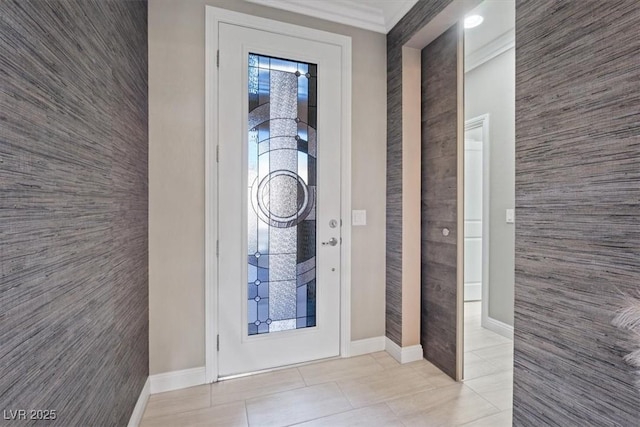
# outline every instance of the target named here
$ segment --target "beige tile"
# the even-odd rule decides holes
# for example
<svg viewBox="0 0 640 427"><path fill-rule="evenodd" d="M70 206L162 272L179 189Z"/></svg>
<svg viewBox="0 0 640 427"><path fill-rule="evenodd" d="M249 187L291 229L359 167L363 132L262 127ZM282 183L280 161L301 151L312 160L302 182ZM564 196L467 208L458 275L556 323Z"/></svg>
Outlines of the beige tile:
<svg viewBox="0 0 640 427"><path fill-rule="evenodd" d="M413 362L407 363L400 366L412 368L417 371L421 374L428 377L444 373L440 369L425 359L423 359Z"/></svg>
<svg viewBox="0 0 640 427"><path fill-rule="evenodd" d="M430 376L428 379L433 388L440 388L449 386L458 383L448 375L443 373Z"/></svg>
<svg viewBox="0 0 640 427"><path fill-rule="evenodd" d="M226 404L192 411L176 413L152 418L143 418L140 427L203 427L207 426L226 427L237 427L248 426L244 402L233 402L235 403Z"/></svg>
<svg viewBox="0 0 640 427"><path fill-rule="evenodd" d="M485 348L474 351L473 353L481 358L490 362L501 369L506 370L513 370L513 344L510 343L499 345Z"/></svg>
<svg viewBox="0 0 640 427"><path fill-rule="evenodd" d="M488 361L498 368L499 369L503 371L513 371L513 356L502 356L493 358L489 359L485 359Z"/></svg>
<svg viewBox="0 0 640 427"><path fill-rule="evenodd" d="M317 385L283 392L247 400L246 405L250 425L263 427L274 426L284 426L311 420L353 409L334 382Z"/></svg>
<svg viewBox="0 0 640 427"><path fill-rule="evenodd" d="M369 355L375 359L387 356L389 354L385 351L380 351L378 352L370 353Z"/></svg>
<svg viewBox="0 0 640 427"><path fill-rule="evenodd" d="M476 331L472 333L466 334L465 335L465 339L469 338L470 337L480 337L489 338L493 337L504 338L505 342L506 342L510 341L506 338L501 336L490 330L483 327L478 331Z"/></svg>
<svg viewBox="0 0 640 427"><path fill-rule="evenodd" d="M479 309L477 312L470 312L466 310L465 309L464 318L464 322L465 330L470 327L481 327L481 313Z"/></svg>
<svg viewBox="0 0 640 427"><path fill-rule="evenodd" d="M370 405L432 388L434 387L427 377L418 373L415 369L401 365L400 367L386 370L379 374L352 379L338 381L338 385L351 404L355 407L362 407Z"/></svg>
<svg viewBox="0 0 640 427"><path fill-rule="evenodd" d="M481 323L481 314L478 310L478 312L469 312L465 311L464 315L464 319L465 325L476 325Z"/></svg>
<svg viewBox="0 0 640 427"><path fill-rule="evenodd" d="M509 343L502 344L481 349L473 351L476 355L484 359L489 360L494 358L499 357L513 356L513 342L507 342Z"/></svg>
<svg viewBox="0 0 640 427"><path fill-rule="evenodd" d="M465 381L500 372L509 368L500 367L473 354L465 353L463 377Z"/></svg>
<svg viewBox="0 0 640 427"><path fill-rule="evenodd" d="M456 384L456 381L443 372L434 365L426 360L422 359L422 360L403 365L410 367L422 376L426 377L433 388L439 388Z"/></svg>
<svg viewBox="0 0 640 427"><path fill-rule="evenodd" d="M454 384L437 390L438 391L429 390L416 393L396 399L388 401L387 404L396 415L403 416L412 415L423 411L427 411L460 398L464 396L474 394L472 390L469 389L459 382Z"/></svg>
<svg viewBox="0 0 640 427"><path fill-rule="evenodd" d="M509 339L485 329L478 331L466 331L464 339L464 347L465 351L474 351L485 348L499 345L512 343Z"/></svg>
<svg viewBox="0 0 640 427"><path fill-rule="evenodd" d="M467 316L480 316L482 311L482 302L480 301L475 301L473 302L468 302L464 303L464 308L465 320Z"/></svg>
<svg viewBox="0 0 640 427"><path fill-rule="evenodd" d="M476 321L470 322L465 322L464 327L464 331L465 335L469 334L470 333L479 333L483 331L485 329L481 326L480 322L480 318Z"/></svg>
<svg viewBox="0 0 640 427"><path fill-rule="evenodd" d="M513 408L513 388L504 389L496 390L479 394L485 399L496 407L501 410L507 410Z"/></svg>
<svg viewBox="0 0 640 427"><path fill-rule="evenodd" d="M484 359L477 355L477 353L469 351L464 353L464 363L471 363L481 361L485 360Z"/></svg>
<svg viewBox="0 0 640 427"><path fill-rule="evenodd" d="M222 381L212 384L211 391L211 401L212 405L243 400L294 389L300 388L306 386L297 368L288 369L234 379Z"/></svg>
<svg viewBox="0 0 640 427"><path fill-rule="evenodd" d="M499 409L504 410L512 408L513 392L513 372L507 371L478 378L473 380L465 381L465 384Z"/></svg>
<svg viewBox="0 0 640 427"><path fill-rule="evenodd" d="M378 427L402 427L403 425L399 418L394 414L385 403L375 405L353 410L330 416L321 418L301 424L298 426L311 427Z"/></svg>
<svg viewBox="0 0 640 427"><path fill-rule="evenodd" d="M512 410L507 410L487 417L485 417L477 420L467 424L464 424L464 427L512 427Z"/></svg>
<svg viewBox="0 0 640 427"><path fill-rule="evenodd" d="M365 355L351 358L338 359L306 365L298 368L304 380L307 385L313 385L326 382L330 382L342 379L353 378L370 375L383 371L382 367L371 355Z"/></svg>
<svg viewBox="0 0 640 427"><path fill-rule="evenodd" d="M209 407L210 405L210 396L211 388L209 384L185 389L151 395L147 404L144 417L155 417L163 415L174 414Z"/></svg>
<svg viewBox="0 0 640 427"><path fill-rule="evenodd" d="M475 309L470 309L465 305L464 317L465 323L470 322L473 318L473 322L474 321L480 322L481 320L482 311L481 308Z"/></svg>
<svg viewBox="0 0 640 427"><path fill-rule="evenodd" d="M513 373L510 371L505 371L471 380L465 380L464 384L478 393L482 393L506 388L512 388L513 384Z"/></svg>
<svg viewBox="0 0 640 427"><path fill-rule="evenodd" d="M465 325L472 325L481 323L481 313L470 312L466 312L465 311L464 316Z"/></svg>
<svg viewBox="0 0 640 427"><path fill-rule="evenodd" d="M401 364L389 354L385 352L380 353L372 354L377 363L381 365L385 369L390 369L399 367Z"/></svg>
<svg viewBox="0 0 640 427"><path fill-rule="evenodd" d="M499 412L499 410L466 386L458 383L451 386L441 388L436 391L427 391L415 394L406 398L394 400L387 403L394 412L399 415L406 426L457 426Z"/></svg>

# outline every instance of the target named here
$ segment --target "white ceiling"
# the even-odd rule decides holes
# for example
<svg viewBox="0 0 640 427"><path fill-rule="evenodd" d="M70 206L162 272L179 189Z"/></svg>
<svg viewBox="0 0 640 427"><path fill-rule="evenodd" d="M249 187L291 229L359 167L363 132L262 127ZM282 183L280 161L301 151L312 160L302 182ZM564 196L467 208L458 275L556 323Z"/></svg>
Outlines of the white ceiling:
<svg viewBox="0 0 640 427"><path fill-rule="evenodd" d="M387 34L403 16L416 4L418 0L244 0L250 2L352 26ZM469 55L479 50L509 32L513 32L515 25L515 0L485 0L467 15L478 14L484 17L483 23L477 27L465 30L465 53Z"/></svg>
<svg viewBox="0 0 640 427"><path fill-rule="evenodd" d="M515 28L515 4L514 0L486 0L466 15L481 15L484 19L483 23L477 27L465 30L465 54L469 55L509 32Z"/></svg>
<svg viewBox="0 0 640 427"><path fill-rule="evenodd" d="M246 0L246 1L302 14L386 34L419 0Z"/></svg>

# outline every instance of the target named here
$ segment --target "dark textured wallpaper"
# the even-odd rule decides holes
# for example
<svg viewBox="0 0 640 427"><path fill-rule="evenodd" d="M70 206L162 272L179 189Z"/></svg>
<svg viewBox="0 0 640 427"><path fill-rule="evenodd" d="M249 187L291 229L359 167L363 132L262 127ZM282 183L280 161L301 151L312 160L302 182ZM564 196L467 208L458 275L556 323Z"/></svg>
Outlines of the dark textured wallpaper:
<svg viewBox="0 0 640 427"><path fill-rule="evenodd" d="M148 375L147 149L147 6L145 1L85 0L1 0L0 5L0 413L24 409L56 410L57 420L46 425L73 426L125 426ZM12 422L0 418L0 424L30 425L32 421Z"/></svg>
<svg viewBox="0 0 640 427"><path fill-rule="evenodd" d="M403 223L402 200L403 194L402 171L403 167L402 160L402 46L409 41L411 37L442 11L453 0L420 0L396 25L387 35L387 181L386 204L386 336L401 347L402 339L402 228Z"/></svg>
<svg viewBox="0 0 640 427"><path fill-rule="evenodd" d="M637 378L621 358L632 349L628 335L610 325L622 293L640 290L640 31L640 3L633 0L594 0L572 1L529 0L516 2L516 206L514 426L640 426L640 392L633 386Z"/></svg>

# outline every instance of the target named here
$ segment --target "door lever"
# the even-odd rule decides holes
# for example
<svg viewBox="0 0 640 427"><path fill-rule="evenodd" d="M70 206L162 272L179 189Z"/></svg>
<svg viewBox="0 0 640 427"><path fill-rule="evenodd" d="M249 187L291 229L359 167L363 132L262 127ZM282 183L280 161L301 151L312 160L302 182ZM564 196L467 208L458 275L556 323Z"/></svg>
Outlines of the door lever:
<svg viewBox="0 0 640 427"><path fill-rule="evenodd" d="M336 246L338 242L336 238L334 237L333 237L329 239L330 240L326 242L322 242L322 245L325 246L327 245L332 246Z"/></svg>

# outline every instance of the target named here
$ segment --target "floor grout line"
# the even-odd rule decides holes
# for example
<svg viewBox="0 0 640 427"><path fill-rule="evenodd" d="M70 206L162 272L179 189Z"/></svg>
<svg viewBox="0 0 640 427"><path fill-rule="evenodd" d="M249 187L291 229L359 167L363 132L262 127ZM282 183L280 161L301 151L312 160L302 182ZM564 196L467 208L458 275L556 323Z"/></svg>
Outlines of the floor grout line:
<svg viewBox="0 0 640 427"><path fill-rule="evenodd" d="M351 404L349 400L343 393L336 381L332 381L336 386L347 402L352 408L346 410L326 415L313 418L292 424L288 424L284 427L289 427L294 426L305 423L330 417L336 415L346 413L355 409ZM325 382L327 383L315 384L318 385L323 385L333 383L331 382Z"/></svg>
<svg viewBox="0 0 640 427"><path fill-rule="evenodd" d="M497 413L488 415L471 421L465 423L459 426L460 427L462 427L470 425L473 423L475 423L495 416L500 414L504 412L506 412L506 409L505 411L501 411Z"/></svg>
<svg viewBox="0 0 640 427"><path fill-rule="evenodd" d="M290 427L298 425L331 417L337 415L344 414L352 411L364 409L379 405L384 404L390 409L391 413L397 418L399 418L388 405L384 402L372 403L372 404L356 408L356 407L342 411L327 415L314 418L297 423L287 425L284 427Z"/></svg>
<svg viewBox="0 0 640 427"><path fill-rule="evenodd" d="M246 398L243 402L245 408L246 422L248 427L250 427L249 415L248 410L247 400Z"/></svg>
<svg viewBox="0 0 640 427"><path fill-rule="evenodd" d="M143 419L152 419L166 417L171 416L177 414L183 414L197 411L210 408L212 407L211 405L185 410L179 410L175 411L165 414L149 416L146 411L147 411L148 403L146 408L145 406L145 412L143 415ZM211 396L208 400L210 401ZM180 390L175 390L178 391Z"/></svg>
<svg viewBox="0 0 640 427"><path fill-rule="evenodd" d="M242 399L242 398L235 400L220 403L213 405L213 407L222 405L232 403L243 401L247 402L251 400L259 399L268 397L276 394L283 393L291 391L300 390L306 388L313 387L311 386L302 385L300 386L287 389L270 391L263 394L247 398Z"/></svg>
<svg viewBox="0 0 640 427"><path fill-rule="evenodd" d="M306 387L309 387L309 385L303 374L300 370L300 368L296 368L302 379L302 380Z"/></svg>
<svg viewBox="0 0 640 427"><path fill-rule="evenodd" d="M474 422L486 417L493 416L502 412L502 410L495 405L494 404L479 393L467 386L466 386L469 390L475 394L494 408L495 408L497 412L488 415L484 417L478 418L470 421L464 424L469 424L472 422Z"/></svg>
<svg viewBox="0 0 640 427"><path fill-rule="evenodd" d="M349 404L351 406L352 410L355 409L357 409L349 398L344 392L344 391L341 386L340 387L339 381L335 381L335 383L337 387L341 394Z"/></svg>

